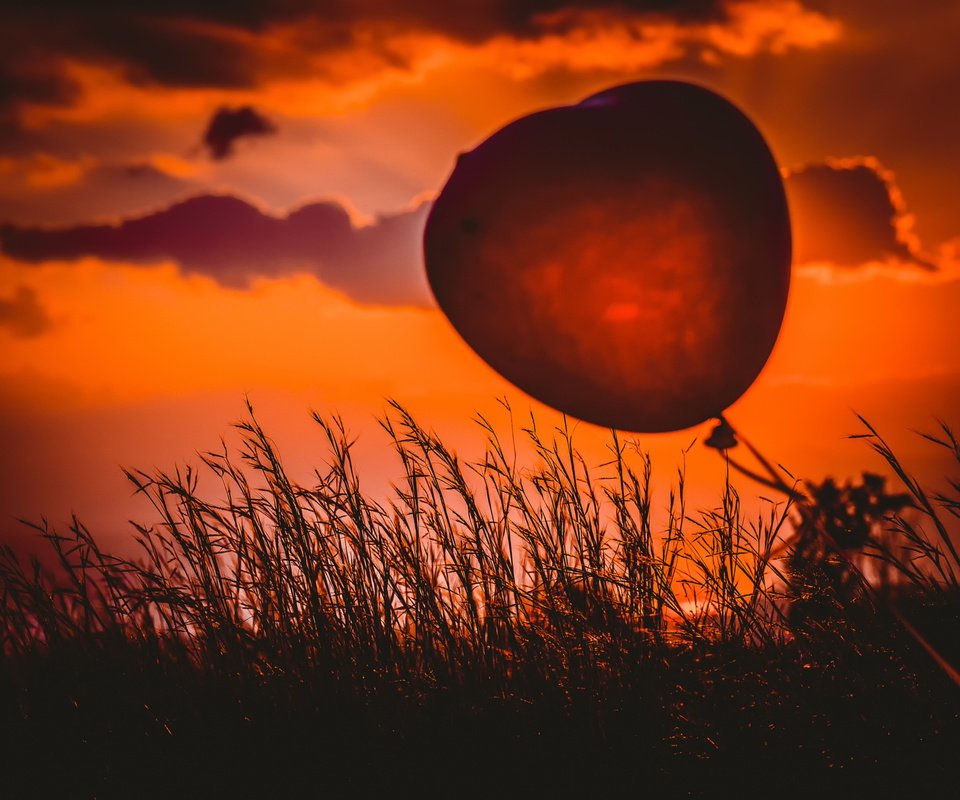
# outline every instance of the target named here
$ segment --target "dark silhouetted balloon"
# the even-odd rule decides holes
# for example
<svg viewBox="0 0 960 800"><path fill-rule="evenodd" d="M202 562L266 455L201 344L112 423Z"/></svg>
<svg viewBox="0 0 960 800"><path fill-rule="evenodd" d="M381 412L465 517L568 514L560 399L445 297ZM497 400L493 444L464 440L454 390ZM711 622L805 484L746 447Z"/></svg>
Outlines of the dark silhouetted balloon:
<svg viewBox="0 0 960 800"><path fill-rule="evenodd" d="M424 242L427 277L441 308L468 344L504 377L540 401L591 423L633 431L654 432L683 429L719 414L744 393L762 369L778 336L788 295L791 245L789 219L780 172L763 138L751 121L730 102L704 88L677 81L647 81L616 87L571 106L537 112L509 124L460 159L427 218Z"/></svg>

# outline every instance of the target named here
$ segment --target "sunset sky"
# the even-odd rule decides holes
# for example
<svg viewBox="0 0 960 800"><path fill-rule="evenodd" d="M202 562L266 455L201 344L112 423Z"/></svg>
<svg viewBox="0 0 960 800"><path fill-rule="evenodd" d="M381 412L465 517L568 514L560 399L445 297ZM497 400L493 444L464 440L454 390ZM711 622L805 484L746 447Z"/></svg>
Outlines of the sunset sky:
<svg viewBox="0 0 960 800"><path fill-rule="evenodd" d="M59 0L38 0L0 15L0 541L20 541L18 517L62 522L74 511L112 543L130 536L126 520L151 518L142 501L132 497L120 467L173 468L216 446L249 398L297 477L307 479L324 450L308 412L340 413L354 434L372 491L383 491L396 469L374 420L395 397L469 457L483 441L471 418L478 410L507 426L495 399L507 395L519 418L532 408L547 426L560 418L502 380L465 345L435 306L426 282L421 249L423 222L457 157L516 117L632 80L667 77L693 80L732 99L762 130L784 174L794 231L794 280L781 337L763 374L728 414L750 439L800 478L846 477L881 467L863 443L844 438L861 431L854 412L864 414L898 446L907 462L934 484L950 467L940 452L910 431L933 431L938 416L960 429L960 204L955 186L960 170L960 4L931 0L636 0L625 2L542 0L309 0L74 4ZM684 448L711 430L705 425L681 432L637 437L665 486ZM699 443L686 458L694 495L715 498L723 464ZM600 462L606 432L583 422L577 430L583 448Z"/></svg>

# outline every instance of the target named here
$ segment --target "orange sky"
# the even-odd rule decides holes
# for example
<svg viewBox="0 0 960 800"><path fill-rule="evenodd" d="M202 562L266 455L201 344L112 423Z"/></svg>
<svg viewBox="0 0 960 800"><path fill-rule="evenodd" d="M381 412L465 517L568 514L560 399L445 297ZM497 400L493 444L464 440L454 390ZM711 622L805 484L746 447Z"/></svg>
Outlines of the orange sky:
<svg viewBox="0 0 960 800"><path fill-rule="evenodd" d="M417 241L426 202L439 191L456 158L512 118L628 80L685 76L733 99L763 130L784 173L794 222L796 262L784 330L766 370L729 414L751 439L801 477L847 476L880 466L863 444L843 438L859 430L854 410L872 419L933 483L950 467L910 430L932 430L937 415L960 428L960 354L953 331L960 302L960 215L952 180L960 168L960 115L950 93L960 70L960 11L936 2L753 0L685 4L569 2L469 3L469 11L427 1L401 12L388 3L362 0L351 13L319 3L246 4L229 13L184 3L149 4L135 20L112 14L95 27L66 11L54 36L49 22L59 5L41 2L31 14L0 22L10 59L2 72L0 157L0 540L19 540L17 517L63 519L75 510L115 543L130 535L124 520L150 515L130 494L118 467L170 467L216 445L249 395L296 473L306 478L322 447L307 411L340 412L355 432L372 489L381 491L395 470L373 422L391 396L407 404L468 456L483 438L469 421L476 410L497 415L495 398L506 394L519 412L531 407L548 423L558 418L503 381L463 344L426 293ZM123 248L90 223L155 219L182 200L232 194L249 204L221 208L225 225L212 242L176 241L161 227ZM203 136L217 111L250 105L272 132L227 134L223 158ZM683 448L710 432L706 425L675 434L640 437L666 485ZM717 494L721 466L715 454L697 445L688 458L693 492L707 503ZM577 430L585 450L601 461L604 432L585 423ZM316 230L340 237L335 254ZM306 206L313 228L298 226ZM260 254L259 227L271 237Z"/></svg>

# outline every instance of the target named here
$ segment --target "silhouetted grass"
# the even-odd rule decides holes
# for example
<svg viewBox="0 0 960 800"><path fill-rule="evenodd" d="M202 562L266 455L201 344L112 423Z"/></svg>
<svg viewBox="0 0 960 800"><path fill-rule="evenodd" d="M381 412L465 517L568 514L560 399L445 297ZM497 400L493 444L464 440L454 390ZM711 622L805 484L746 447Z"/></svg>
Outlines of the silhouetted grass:
<svg viewBox="0 0 960 800"><path fill-rule="evenodd" d="M612 433L609 461L593 471L576 449L568 429L543 432L532 418L523 429L538 466L518 470L515 453L484 418L485 456L468 464L395 404L382 423L402 468L391 497L377 502L364 492L342 421L315 417L327 440L326 463L308 486L289 480L276 449L249 410L239 450L204 454L201 470L220 490L201 494L197 470L127 474L154 507L156 523L135 526L141 553L135 560L106 554L78 519L63 534L36 524L58 566L23 561L8 547L0 558L3 718L10 785L24 796L285 795L297 786L313 793L389 791L398 795L601 794L609 788L725 796L787 779L792 787L834 788L852 780L858 791L933 788L954 780L950 756L960 738L960 687L956 686L959 563L946 518L960 514L960 496L927 495L872 427L865 436L905 484L906 494L889 494L880 477L865 473L861 482L809 484L756 519L745 520L735 488L727 480L715 508L691 514L686 507L682 469L662 511L652 507L650 459ZM930 440L960 456L956 440L946 426Z"/></svg>

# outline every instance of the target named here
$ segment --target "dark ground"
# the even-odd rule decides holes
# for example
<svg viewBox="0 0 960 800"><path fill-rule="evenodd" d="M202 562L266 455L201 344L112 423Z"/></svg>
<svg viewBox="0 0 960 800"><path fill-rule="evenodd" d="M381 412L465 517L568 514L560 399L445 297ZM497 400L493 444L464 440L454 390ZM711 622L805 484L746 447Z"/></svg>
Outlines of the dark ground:
<svg viewBox="0 0 960 800"><path fill-rule="evenodd" d="M259 678L216 675L124 646L94 649L77 642L17 661L3 661L2 723L5 797L511 797L734 797L754 793L792 797L956 797L960 778L960 689L907 636L887 634L882 642L862 637L818 654L796 644L765 652L741 647L675 651L641 661L603 686L528 685L514 696L493 695L482 687L413 686L382 680L380 688L360 699L349 682L318 673L303 681L277 673ZM942 636L941 647L957 646Z"/></svg>

